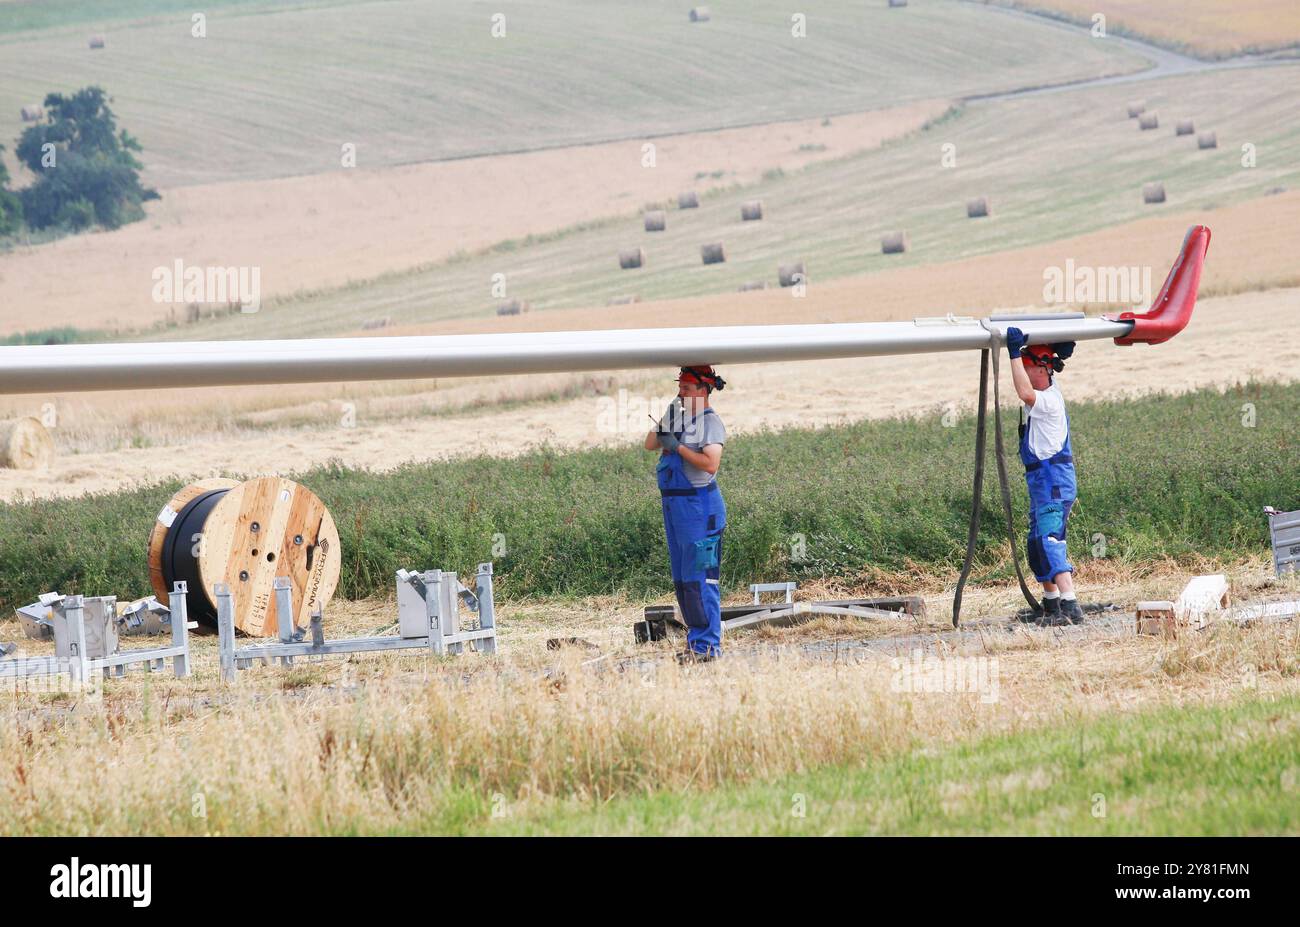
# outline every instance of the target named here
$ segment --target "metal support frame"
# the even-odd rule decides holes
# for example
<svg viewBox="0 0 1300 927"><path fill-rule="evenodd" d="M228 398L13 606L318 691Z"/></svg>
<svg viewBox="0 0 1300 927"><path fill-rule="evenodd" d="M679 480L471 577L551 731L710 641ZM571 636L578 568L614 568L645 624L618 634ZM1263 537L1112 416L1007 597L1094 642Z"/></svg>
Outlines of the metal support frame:
<svg viewBox="0 0 1300 927"><path fill-rule="evenodd" d="M436 570L417 573L400 570L397 574L399 605L409 597L404 587L417 593L424 616L422 634L325 639L322 609L316 608L310 616L310 640L302 640L303 633L293 627L292 590L288 576L275 577L273 584L278 624L277 641L236 647L233 594L226 583L214 584L219 634L220 671L223 681L232 682L240 670L249 669L255 662L293 666L295 659L366 652L426 649L435 654L462 654L466 643L482 653L496 653L496 629L492 579L492 563L478 564L475 592L461 585L455 573ZM478 629L462 630L459 625L459 599L478 614Z"/></svg>
<svg viewBox="0 0 1300 927"><path fill-rule="evenodd" d="M183 581L176 581L169 596L172 631L172 645L168 647L134 649L117 652L93 659L87 655L85 619L85 596L71 595L64 598L61 604L69 635L69 656L65 658L47 656L6 659L0 666L0 678L42 676L67 674L76 682L85 682L98 670L105 677L125 675L128 668L138 665L150 673L164 670L166 661L171 658L175 676L183 679L191 673L190 659L189 628L186 609L187 584Z"/></svg>
<svg viewBox="0 0 1300 927"><path fill-rule="evenodd" d="M1269 517L1270 535L1270 543L1276 575L1281 578L1285 572L1300 572L1300 511L1280 512L1271 507L1265 507L1265 513Z"/></svg>

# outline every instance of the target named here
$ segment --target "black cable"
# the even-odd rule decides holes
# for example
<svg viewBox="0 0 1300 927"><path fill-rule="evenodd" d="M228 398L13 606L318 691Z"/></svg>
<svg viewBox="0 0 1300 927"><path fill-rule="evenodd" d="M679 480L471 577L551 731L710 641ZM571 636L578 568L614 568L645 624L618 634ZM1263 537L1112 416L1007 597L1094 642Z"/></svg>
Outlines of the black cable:
<svg viewBox="0 0 1300 927"><path fill-rule="evenodd" d="M986 440L986 407L990 349L982 349L981 354L980 382L977 417L976 455L971 518L969 525L967 545L964 562L954 594L952 625L958 627L963 590L972 566L980 521Z"/></svg>

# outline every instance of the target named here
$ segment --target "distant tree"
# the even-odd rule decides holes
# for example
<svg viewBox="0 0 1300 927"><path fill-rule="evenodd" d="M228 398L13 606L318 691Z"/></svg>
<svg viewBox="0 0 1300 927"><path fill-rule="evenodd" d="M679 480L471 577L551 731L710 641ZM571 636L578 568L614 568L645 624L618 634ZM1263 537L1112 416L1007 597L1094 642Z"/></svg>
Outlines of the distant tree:
<svg viewBox="0 0 1300 927"><path fill-rule="evenodd" d="M7 167L3 160L4 145L0 145L0 236L12 235L18 231L22 223L23 213L21 200L17 195L7 189L9 174Z"/></svg>
<svg viewBox="0 0 1300 927"><path fill-rule="evenodd" d="M110 229L144 218L143 201L159 198L156 191L141 186L138 171L143 167L133 154L142 151L140 144L124 130L119 132L105 92L93 85L68 96L57 93L48 94L44 102L45 120L24 130L15 151L20 161L36 175L36 181L21 192L23 214L29 227L39 229L56 224L78 231L94 224Z"/></svg>

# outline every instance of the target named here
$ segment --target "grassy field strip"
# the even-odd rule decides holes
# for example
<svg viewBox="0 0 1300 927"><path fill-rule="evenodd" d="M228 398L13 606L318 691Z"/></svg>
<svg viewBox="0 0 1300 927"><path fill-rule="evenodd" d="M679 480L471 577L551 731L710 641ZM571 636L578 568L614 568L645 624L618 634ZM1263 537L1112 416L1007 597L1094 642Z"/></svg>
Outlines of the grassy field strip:
<svg viewBox="0 0 1300 927"><path fill-rule="evenodd" d="M338 170L341 143L354 142L365 165L375 166L716 128L871 109L934 96L934 87L959 95L1128 72L1141 68L1142 58L1032 21L1014 22L966 4L933 1L898 14L885 6L830 0L809 13L808 38L792 39L790 8L776 0L726 0L712 4L713 22L691 25L682 6L629 0L511 3L504 39L490 36L492 10L471 4L393 2L308 6L254 16L209 13L206 39L190 38L188 12L160 2L169 19L112 27L105 50L88 51L83 36L24 34L0 59L0 138L7 142L20 131L19 108L50 92L99 82L113 95L116 114L145 147L146 181L163 189L180 184L281 176Z"/></svg>
<svg viewBox="0 0 1300 927"><path fill-rule="evenodd" d="M1238 203L1300 181L1300 125L1283 70L1221 73L1153 81L1141 93L1165 118L1160 131L1142 132L1122 112L1134 89L1106 87L1066 94L968 106L961 116L874 151L809 166L800 172L707 197L697 211L670 211L667 232L645 233L635 213L533 242L511 242L464 259L267 307L255 316L235 316L161 333L160 337L289 337L301 332L303 318L319 333L353 330L362 318L387 314L398 324L477 316L491 312L483 284L495 273L507 273L513 291L538 309L595 305L633 294L649 301L734 291L744 281L763 280L774 286L777 264L803 258L815 287L817 281L959 259L1053 241L1169 211L1196 211ZM1220 148L1199 152L1194 139L1174 139L1172 122L1185 114L1218 133ZM907 229L913 250L903 255L881 255L880 236L891 229ZM647 265L638 271L618 270L616 251L633 245L646 247ZM965 202L975 194L992 197L994 217L975 221L965 219ZM698 246L721 239L729 254L726 264L702 266ZM1156 208L1142 205L1142 183L1163 180L1169 202ZM761 197L766 212L763 222L740 222L740 201ZM1250 170L1240 165L1242 143L1254 144L1259 162ZM956 168L944 169L940 162L946 142L956 146Z"/></svg>
<svg viewBox="0 0 1300 927"><path fill-rule="evenodd" d="M1241 698L1229 704L1172 708L1083 719L1035 730L987 736L844 766L816 768L774 782L724 787L712 791L660 792L596 805L562 805L531 817L492 822L481 831L488 834L741 835L985 834L1088 835L1296 835L1300 830L1300 697L1294 691L1274 699Z"/></svg>
<svg viewBox="0 0 1300 927"><path fill-rule="evenodd" d="M510 459L474 458L411 464L381 474L326 464L297 476L329 505L340 528L344 566L339 595L360 599L388 591L398 566L495 561L501 598L658 593L666 560L659 500L648 477L649 455L628 445L565 453L546 447ZM857 583L902 571L950 571L960 562L969 514L973 420L968 416L945 428L938 418L878 420L822 429L751 433L729 441L724 485L730 514L722 576L725 591L778 575L801 581L830 576ZM1294 448L1295 409L1300 405L1300 385L1252 385L1223 393L1211 390L1131 401L1075 402L1070 406L1085 500L1071 526L1075 556L1085 563L1098 536L1106 537L1105 558L1128 565L1166 558L1197 566L1215 558L1232 561L1267 549L1263 505L1293 509L1300 471ZM140 595L147 589L142 543L161 503L177 484L165 482L101 495L0 505L0 608L10 609L54 588L64 593ZM1005 576L1006 545L995 519L987 518L982 530L977 576ZM506 555L492 556L497 534L505 537ZM1015 481L1019 511L1024 512L1022 483ZM1168 441L1175 422L1184 438ZM1247 402L1255 416L1244 425Z"/></svg>

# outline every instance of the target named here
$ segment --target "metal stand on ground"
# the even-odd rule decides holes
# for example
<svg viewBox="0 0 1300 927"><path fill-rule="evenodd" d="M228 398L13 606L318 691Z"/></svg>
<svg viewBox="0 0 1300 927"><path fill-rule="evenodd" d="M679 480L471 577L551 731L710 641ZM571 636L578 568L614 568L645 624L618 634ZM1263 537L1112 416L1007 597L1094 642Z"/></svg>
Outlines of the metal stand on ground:
<svg viewBox="0 0 1300 927"><path fill-rule="evenodd" d="M433 570L420 573L398 570L399 636L379 636L327 640L324 635L322 610L316 609L310 617L310 640L300 640L302 632L294 630L290 577L284 576L274 579L279 638L277 642L236 647L235 639L233 595L227 583L214 584L214 594L217 604L221 674L223 681L232 681L239 670L247 669L256 661L291 666L297 657L316 657L363 652L426 649L436 654L462 654L467 643L481 653L496 653L496 633L491 562L477 567L475 591L462 586L455 572ZM478 614L477 629L460 629L459 602Z"/></svg>
<svg viewBox="0 0 1300 927"><path fill-rule="evenodd" d="M169 595L173 645L167 647L136 649L107 653L92 657L87 649L86 610L85 596L69 595L58 604L56 621L66 629L66 655L8 659L0 664L0 678L67 675L77 682L86 682L96 670L106 676L123 677L128 668L139 665L149 673L163 670L168 659L172 660L174 676L181 679L190 675L189 627L186 609L187 584L178 580ZM62 640L63 632L56 636Z"/></svg>

